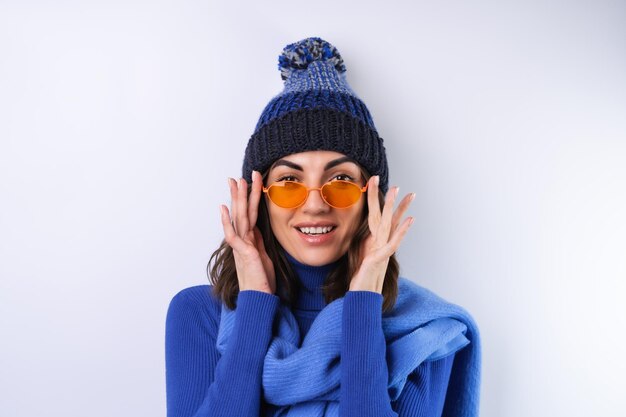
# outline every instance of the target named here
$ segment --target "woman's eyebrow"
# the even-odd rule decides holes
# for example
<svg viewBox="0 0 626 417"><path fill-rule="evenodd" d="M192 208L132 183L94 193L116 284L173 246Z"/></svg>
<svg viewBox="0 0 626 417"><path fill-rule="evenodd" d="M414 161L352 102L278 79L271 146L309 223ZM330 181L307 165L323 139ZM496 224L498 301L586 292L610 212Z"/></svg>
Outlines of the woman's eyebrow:
<svg viewBox="0 0 626 417"><path fill-rule="evenodd" d="M277 161L273 165L272 169L278 166L286 166L293 169L301 171L303 171L303 169L301 166L287 160L281 159Z"/></svg>
<svg viewBox="0 0 626 417"><path fill-rule="evenodd" d="M346 162L350 162L354 163L354 160L346 156L328 162L324 168L325 171L330 169L336 166Z"/></svg>
<svg viewBox="0 0 626 417"><path fill-rule="evenodd" d="M328 162L323 169L326 171L336 166L346 162L350 162L354 163L354 160L346 156ZM301 166L290 161L281 159L275 162L272 168L280 166L286 166L293 169L300 171L304 171Z"/></svg>

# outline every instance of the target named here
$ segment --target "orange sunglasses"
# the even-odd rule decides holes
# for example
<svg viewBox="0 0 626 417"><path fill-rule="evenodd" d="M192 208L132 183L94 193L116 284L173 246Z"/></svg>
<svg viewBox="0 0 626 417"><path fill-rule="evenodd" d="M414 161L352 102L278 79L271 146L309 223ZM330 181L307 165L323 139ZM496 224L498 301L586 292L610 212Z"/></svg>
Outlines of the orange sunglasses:
<svg viewBox="0 0 626 417"><path fill-rule="evenodd" d="M302 183L291 181L284 181L274 183L268 187L262 189L273 203L282 208L294 209L305 203L310 191L314 190L318 190L323 200L331 207L340 209L349 207L357 203L361 196L367 189L367 183L363 188L352 182L341 180L333 180L325 184L319 188L308 188Z"/></svg>

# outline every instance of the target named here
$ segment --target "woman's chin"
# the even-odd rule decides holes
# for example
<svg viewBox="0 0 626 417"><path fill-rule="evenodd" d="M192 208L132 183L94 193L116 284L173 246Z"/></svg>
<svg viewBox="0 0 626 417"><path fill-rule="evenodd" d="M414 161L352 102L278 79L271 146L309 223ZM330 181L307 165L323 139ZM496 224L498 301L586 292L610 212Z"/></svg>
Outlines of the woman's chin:
<svg viewBox="0 0 626 417"><path fill-rule="evenodd" d="M328 248L320 248L312 249L308 248L300 251L293 255L296 260L303 264L311 266L323 266L331 263L339 259L341 255L338 255L336 250L328 250Z"/></svg>

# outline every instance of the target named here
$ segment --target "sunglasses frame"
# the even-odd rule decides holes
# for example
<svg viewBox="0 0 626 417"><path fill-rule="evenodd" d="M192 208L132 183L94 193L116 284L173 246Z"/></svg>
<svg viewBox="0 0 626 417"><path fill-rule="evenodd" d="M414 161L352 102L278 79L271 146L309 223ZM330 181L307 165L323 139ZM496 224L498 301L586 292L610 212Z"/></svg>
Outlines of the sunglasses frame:
<svg viewBox="0 0 626 417"><path fill-rule="evenodd" d="M338 182L348 184L355 187L359 190L361 194L366 192L368 186L367 182L365 186L361 187L353 182L342 180L333 180L324 184L320 187L308 187L302 183L293 181L281 181L272 183L269 187L263 187L263 192L267 194L268 197L272 203L279 207L289 209L295 209L301 206L306 202L311 191L316 190L320 192L320 196L325 203L330 206L337 209L343 209L348 208L352 206L358 202L360 198L355 200L355 202L347 206L343 207L338 207L331 204L325 199L322 190L327 185ZM270 188L276 186L284 186L287 184L295 184L299 186L304 187L307 191L306 196L302 202L296 206L290 207L283 207L273 201L269 194Z"/></svg>

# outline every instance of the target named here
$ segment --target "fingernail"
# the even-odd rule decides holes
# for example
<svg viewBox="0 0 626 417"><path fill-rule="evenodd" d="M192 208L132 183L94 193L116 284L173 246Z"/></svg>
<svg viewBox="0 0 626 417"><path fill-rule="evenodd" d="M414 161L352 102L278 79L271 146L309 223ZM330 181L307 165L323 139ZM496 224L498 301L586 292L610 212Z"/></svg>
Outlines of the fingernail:
<svg viewBox="0 0 626 417"><path fill-rule="evenodd" d="M411 226L413 224L414 220L414 218L413 217L409 217L409 226Z"/></svg>
<svg viewBox="0 0 626 417"><path fill-rule="evenodd" d="M409 199L411 201L413 201L416 195L415 193L411 193Z"/></svg>
<svg viewBox="0 0 626 417"><path fill-rule="evenodd" d="M374 182L377 187L379 184L380 178L377 174L374 179Z"/></svg>
<svg viewBox="0 0 626 417"><path fill-rule="evenodd" d="M399 186L396 186L395 188L394 197L398 197L397 196L399 193Z"/></svg>
<svg viewBox="0 0 626 417"><path fill-rule="evenodd" d="M243 186L243 178L239 178L238 182L237 183L238 188L242 188Z"/></svg>

